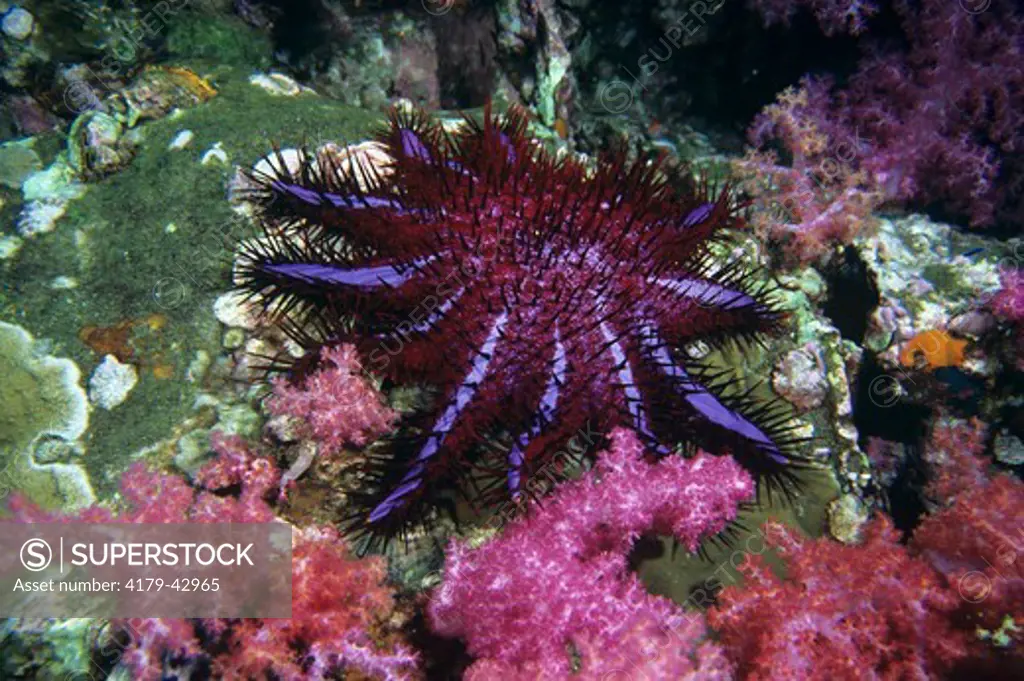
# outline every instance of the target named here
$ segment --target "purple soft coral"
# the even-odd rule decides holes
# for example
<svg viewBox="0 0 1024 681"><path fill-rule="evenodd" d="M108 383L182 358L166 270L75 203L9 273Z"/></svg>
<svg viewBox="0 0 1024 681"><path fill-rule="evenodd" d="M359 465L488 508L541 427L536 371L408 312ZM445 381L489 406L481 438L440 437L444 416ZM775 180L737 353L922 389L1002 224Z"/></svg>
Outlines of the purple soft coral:
<svg viewBox="0 0 1024 681"><path fill-rule="evenodd" d="M768 238L782 245L789 260L806 262L818 258L838 242L847 242L869 222L870 211L886 203L942 209L945 215L960 216L973 227L1021 228L1024 220L1024 16L1014 3L998 0L984 4L988 11L969 12L954 0L897 1L891 4L902 21L905 48L896 51L867 36L864 59L844 90L835 90L830 78L806 77L797 91L787 91L756 120L749 133L754 151L740 166L750 190L764 202L762 214L771 224L759 225ZM850 2L757 0L768 21L787 15L778 9L812 4L824 26L838 27L839 7L864 7ZM784 167L768 152L781 141L793 162ZM783 217L768 209L782 205Z"/></svg>

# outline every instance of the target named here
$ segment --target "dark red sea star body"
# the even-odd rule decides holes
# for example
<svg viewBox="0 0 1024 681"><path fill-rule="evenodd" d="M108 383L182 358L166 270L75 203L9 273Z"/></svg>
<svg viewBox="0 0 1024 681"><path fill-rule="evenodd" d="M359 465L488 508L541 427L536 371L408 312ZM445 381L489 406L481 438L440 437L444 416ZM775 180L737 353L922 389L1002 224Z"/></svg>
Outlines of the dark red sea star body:
<svg viewBox="0 0 1024 681"><path fill-rule="evenodd" d="M380 139L394 160L386 171L363 165L348 173L307 153L299 171L290 172L281 160L271 175L256 174L253 196L268 235L246 254L242 286L286 315L286 325L312 352L322 343L356 342L368 369L398 381L419 381L438 388L436 407L409 420L387 454L373 459L373 483L356 525L373 536L389 536L423 515L442 489L475 486L481 472L492 475L491 495L517 496L577 431L607 432L618 424L633 428L656 455L668 455L682 442L733 455L760 478L788 481L796 461L775 410L720 396L721 385L682 350L696 339L714 344L773 331L781 319L749 276L736 269L716 267L706 246L740 221L734 198L644 158L628 164L620 154L591 168L569 157L555 159L527 135L527 116L515 110L503 119L486 114L482 124L470 120L451 137L421 114L395 115ZM481 449L484 438L498 435L508 444L499 456Z"/></svg>

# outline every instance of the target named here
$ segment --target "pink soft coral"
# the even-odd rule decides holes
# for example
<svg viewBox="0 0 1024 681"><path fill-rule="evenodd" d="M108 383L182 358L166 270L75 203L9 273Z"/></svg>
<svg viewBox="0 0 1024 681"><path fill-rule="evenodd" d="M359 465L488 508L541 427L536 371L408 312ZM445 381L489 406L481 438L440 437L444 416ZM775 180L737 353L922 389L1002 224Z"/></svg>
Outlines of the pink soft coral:
<svg viewBox="0 0 1024 681"><path fill-rule="evenodd" d="M991 478L984 476L985 462L977 455L984 447L983 440L974 445L959 432L969 431L965 426L947 428L953 442L959 442L958 455L946 459L942 474L933 481L929 489L946 507L924 519L914 533L910 547L928 560L942 576L949 588L955 590L962 598L961 608L969 625L992 630L999 629L1006 617L1017 623L1024 622L1024 534L1020 527L1020 519L1024 517L1024 482L1007 474L998 474ZM1010 653L1024 663L1024 637L1019 626L1011 630ZM984 429L977 425L974 430L984 436ZM941 458L932 456L933 463ZM940 488L942 495L934 494Z"/></svg>
<svg viewBox="0 0 1024 681"><path fill-rule="evenodd" d="M743 187L753 197L759 209L753 213L751 223L760 238L779 247L780 262L790 265L817 261L837 244L849 243L860 233L873 225L872 212L887 198L875 178L854 164L860 144L856 136L838 130L821 119L820 112L829 102L828 86L822 82L805 79L799 89L788 89L758 117L749 134L752 147L743 159L735 163ZM791 156L789 165L781 165L773 152L763 152L759 149L774 140L780 140Z"/></svg>
<svg viewBox="0 0 1024 681"><path fill-rule="evenodd" d="M288 619L129 619L114 622L116 629L129 639L121 660L138 681L162 680L166 663L188 664L202 658L208 659L216 678L296 680L330 678L340 670L358 671L369 677L394 681L416 678L417 656L394 638L381 623L394 609L392 594L384 585L386 569L382 558L355 560L334 529L307 528L293 533L292 617ZM9 505L17 521L28 522L79 521L84 522L171 523L200 522L269 522L277 520L268 501L277 491L280 475L272 459L255 453L241 437L214 433L210 441L217 456L197 473L194 486L179 476L149 470L143 463L134 464L121 478L123 505L118 512L93 506L70 517L43 511L16 495Z"/></svg>
<svg viewBox="0 0 1024 681"><path fill-rule="evenodd" d="M180 476L152 470L142 462L133 463L123 474L120 481L122 503L116 512L106 508L94 506L69 515L42 510L17 493L12 495L7 507L16 520L22 522L53 522L57 521L148 523L223 522L268 522L274 519L274 514L267 502L270 493L276 489L280 475L273 461L252 451L241 437L214 432L211 437L211 447L218 456L200 469L194 486ZM229 488L238 488L238 494L223 494Z"/></svg>
<svg viewBox="0 0 1024 681"><path fill-rule="evenodd" d="M612 447L582 479L563 484L525 519L512 522L501 535L476 550L455 541L448 550L444 582L433 595L428 611L432 628L443 635L465 639L470 653L477 658L466 679L566 679L572 671L570 648L579 656L579 681L610 678L665 679L729 679L729 667L714 644L700 641L705 630L700 614L687 613L669 600L649 594L627 566L627 555L636 539L645 532L674 535L687 549L694 550L702 537L721 531L736 514L737 504L752 497L754 486L749 476L730 458L702 454L690 460L670 456L653 465L644 461L643 449L633 433L619 429L612 434Z"/></svg>
<svg viewBox="0 0 1024 681"><path fill-rule="evenodd" d="M759 556L749 556L742 569L747 579L745 585L725 588L717 605L709 611L709 623L716 629L730 659L738 663L741 678L752 681L795 678L844 680L942 678L967 652L967 636L951 627L950 616L959 606L959 600L925 561L911 557L900 544L891 523L883 517L865 527L865 542L859 546L846 546L828 539L802 540L781 525L770 523L765 532L768 545L774 546L786 560L787 580L776 577Z"/></svg>
<svg viewBox="0 0 1024 681"><path fill-rule="evenodd" d="M1005 322L1005 326L1010 335L1006 348L1009 362L1015 363L1018 370L1024 371L1024 271L1014 266L1003 270L1001 274L1001 281L1002 287L992 298L989 302L989 307L996 316Z"/></svg>
<svg viewBox="0 0 1024 681"><path fill-rule="evenodd" d="M293 613L290 619L205 619L185 620L163 619L130 619L118 623L131 640L121 659L139 681L161 680L165 664L171 661L187 664L189 660L208 658L215 679L327 679L340 670L358 671L372 678L399 681L415 677L418 657L401 643L378 641L370 634L394 609L391 592L383 585L386 571L383 558L354 560L336 532L330 529L309 528L294 534L292 574Z"/></svg>
<svg viewBox="0 0 1024 681"><path fill-rule="evenodd" d="M977 417L967 421L954 419L946 415L940 415L934 419L922 457L929 467L929 481L925 491L928 498L940 506L948 506L956 496L965 490L987 484L988 480L985 473L987 462L983 456L988 429Z"/></svg>
<svg viewBox="0 0 1024 681"><path fill-rule="evenodd" d="M292 416L299 420L304 435L313 439L321 445L320 455L332 455L347 444L362 447L390 428L396 419L397 414L383 403L380 395L368 381L354 347L350 345L324 347L321 352L321 368L296 386L283 377L273 381L273 395L267 404L272 414Z"/></svg>
<svg viewBox="0 0 1024 681"><path fill-rule="evenodd" d="M936 568L965 601L965 609L973 614L978 625L990 629L998 629L1005 616L1024 623L1024 534L1020 529L1020 519L1024 517L1024 482L1003 473L987 483L962 492L951 507L926 518L915 531L912 546ZM1016 629L1016 654L1024 659L1024 636Z"/></svg>

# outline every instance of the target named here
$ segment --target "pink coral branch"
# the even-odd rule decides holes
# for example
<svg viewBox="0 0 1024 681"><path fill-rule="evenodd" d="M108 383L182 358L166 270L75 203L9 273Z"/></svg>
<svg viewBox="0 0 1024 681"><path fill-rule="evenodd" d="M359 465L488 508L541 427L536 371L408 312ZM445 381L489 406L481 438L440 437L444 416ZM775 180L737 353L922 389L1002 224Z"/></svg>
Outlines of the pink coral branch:
<svg viewBox="0 0 1024 681"><path fill-rule="evenodd" d="M761 13L767 25L781 23L788 26L799 9L803 8L813 13L826 35L848 32L855 35L864 32L868 18L877 13L878 9L877 3L866 0L750 0L749 4Z"/></svg>
<svg viewBox="0 0 1024 681"><path fill-rule="evenodd" d="M275 379L273 383L273 395L268 402L268 408L274 415L288 415L299 421L303 436L311 438L320 444L320 454L324 456L335 454L346 445L362 447L392 427L397 417L396 413L383 403L379 393L368 380L354 347L350 345L326 346L321 351L321 368L298 385L294 385L284 378Z"/></svg>

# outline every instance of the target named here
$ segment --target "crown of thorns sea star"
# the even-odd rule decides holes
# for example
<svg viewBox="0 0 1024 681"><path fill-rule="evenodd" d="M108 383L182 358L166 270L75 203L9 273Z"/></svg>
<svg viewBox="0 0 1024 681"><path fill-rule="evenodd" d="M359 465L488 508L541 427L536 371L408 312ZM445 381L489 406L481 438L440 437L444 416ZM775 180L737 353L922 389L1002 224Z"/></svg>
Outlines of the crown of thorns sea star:
<svg viewBox="0 0 1024 681"><path fill-rule="evenodd" d="M790 490L800 461L780 403L756 403L748 394L730 395L729 378L689 358L683 349L698 339L713 347L758 339L779 328L784 317L771 302L769 289L750 273L715 261L707 246L743 221L733 193L647 158L628 163L624 153L611 154L593 168L570 157L555 158L527 135L528 116L518 108L501 117L487 111L481 122L470 119L453 135L423 114L394 112L378 139L393 160L385 167L357 162L344 166L307 151L290 170L279 153L269 172L253 172L250 198L267 233L244 253L240 286L277 313L284 328L316 358L324 344L355 343L368 370L398 382L417 382L435 387L434 408L413 414L384 446L371 448L366 490L357 494L350 530L373 541L390 538L426 516L454 490L485 505L529 493L529 482L580 429L604 434L617 426L631 427L655 456L673 455L680 442L734 457L759 480ZM485 438L498 438L504 447L480 447Z"/></svg>

